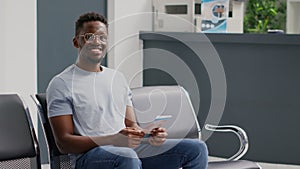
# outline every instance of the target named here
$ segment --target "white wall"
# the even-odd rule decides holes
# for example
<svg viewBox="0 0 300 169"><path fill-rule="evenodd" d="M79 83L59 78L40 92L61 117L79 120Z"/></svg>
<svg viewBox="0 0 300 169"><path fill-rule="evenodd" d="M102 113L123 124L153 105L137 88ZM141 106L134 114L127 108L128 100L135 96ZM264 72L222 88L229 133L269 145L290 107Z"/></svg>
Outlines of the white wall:
<svg viewBox="0 0 300 169"><path fill-rule="evenodd" d="M300 14L300 0L287 0L287 24L286 22L287 32L289 34L300 34L300 22L299 18Z"/></svg>
<svg viewBox="0 0 300 169"><path fill-rule="evenodd" d="M139 39L139 30L152 31L152 0L108 0L108 8L109 34L109 41L108 64L109 67L117 69L123 73L126 77L131 87L138 87L142 85L142 72L141 72L143 63L142 56L141 46L141 42ZM135 73L139 72L139 74Z"/></svg>
<svg viewBox="0 0 300 169"><path fill-rule="evenodd" d="M36 108L29 95L36 93L37 84L36 71L36 31L36 0L28 0L24 1L16 0L0 0L0 30L1 34L0 47L0 93L17 93L22 96L24 100L30 109L34 123L36 123Z"/></svg>

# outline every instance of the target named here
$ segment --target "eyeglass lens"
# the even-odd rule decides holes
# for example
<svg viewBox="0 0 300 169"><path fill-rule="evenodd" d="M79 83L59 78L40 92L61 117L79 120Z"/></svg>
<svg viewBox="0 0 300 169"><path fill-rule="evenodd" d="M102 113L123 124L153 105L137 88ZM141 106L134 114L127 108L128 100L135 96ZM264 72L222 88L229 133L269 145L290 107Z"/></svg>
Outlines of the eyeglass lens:
<svg viewBox="0 0 300 169"><path fill-rule="evenodd" d="M96 35L91 33L87 33L83 35L85 40L90 42L95 40L97 37L100 41L105 42L107 41L107 37L106 36L102 34L103 35Z"/></svg>

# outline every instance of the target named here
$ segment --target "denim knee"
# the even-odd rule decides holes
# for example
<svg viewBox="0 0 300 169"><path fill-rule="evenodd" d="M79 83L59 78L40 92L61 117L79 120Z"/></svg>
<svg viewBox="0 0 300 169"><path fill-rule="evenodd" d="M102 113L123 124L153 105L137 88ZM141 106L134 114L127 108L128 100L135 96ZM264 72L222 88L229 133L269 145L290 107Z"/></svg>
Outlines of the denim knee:
<svg viewBox="0 0 300 169"><path fill-rule="evenodd" d="M117 160L117 165L116 167L121 169L125 168L134 169L140 169L142 164L136 153L133 149L124 147L121 147L118 152L116 152L118 155L116 162Z"/></svg>
<svg viewBox="0 0 300 169"><path fill-rule="evenodd" d="M207 165L208 161L208 150L206 144L202 141L197 140L193 140L191 146L193 146L193 148L190 148L193 150L195 157L196 158L197 158L202 165L202 166Z"/></svg>
<svg viewBox="0 0 300 169"><path fill-rule="evenodd" d="M114 152L110 152L113 153L119 156L129 158L138 158L137 154L136 153L132 148L124 147L120 147L116 149L115 148Z"/></svg>
<svg viewBox="0 0 300 169"><path fill-rule="evenodd" d="M187 155L188 154L189 154L187 159L185 159L189 162L185 164L186 166L184 167L196 168L203 169L207 167L208 161L208 152L206 144L204 142L197 139L187 139L182 141L183 147L185 147Z"/></svg>
<svg viewBox="0 0 300 169"><path fill-rule="evenodd" d="M191 148L195 153L200 154L202 155L200 156L208 156L208 152L206 144L202 141L196 140L192 140L191 143L192 148Z"/></svg>
<svg viewBox="0 0 300 169"><path fill-rule="evenodd" d="M78 168L99 168L112 169L110 168L119 169L140 169L141 163L135 152L135 151L130 148L123 147L105 146L100 146L91 150L85 154L77 161L76 166Z"/></svg>

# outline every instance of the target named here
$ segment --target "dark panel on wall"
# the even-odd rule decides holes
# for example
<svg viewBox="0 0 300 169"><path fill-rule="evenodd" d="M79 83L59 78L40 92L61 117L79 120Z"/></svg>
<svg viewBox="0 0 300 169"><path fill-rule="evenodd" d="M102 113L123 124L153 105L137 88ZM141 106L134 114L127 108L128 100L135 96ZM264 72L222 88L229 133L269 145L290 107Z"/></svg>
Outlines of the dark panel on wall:
<svg viewBox="0 0 300 169"><path fill-rule="evenodd" d="M78 17L83 13L93 11L98 12L106 16L107 14L107 0L95 0L91 1L73 0L50 0L52 1L44 0L38 0L37 3L37 49L38 83L38 92L45 92L49 82L53 76L57 74L67 67L75 62L77 58L77 49L73 47L72 43L72 39L74 35L75 29L75 22ZM39 137L39 141L41 145L42 163L48 163L46 146L44 137ZM38 132L39 136L43 136L40 126ZM106 59L102 62L106 65Z"/></svg>
<svg viewBox="0 0 300 169"><path fill-rule="evenodd" d="M196 81L199 87L198 89L200 94L200 98L201 102L198 111L201 112L208 112L210 105L211 95L210 91L211 88L209 79L208 74L203 64L195 54L194 52L190 50L187 46L181 43L175 43L171 41L157 40L144 40L144 49L162 49L170 52L176 56L178 56L190 67L193 74L196 78ZM187 87L190 79L185 80L183 83L177 82L175 78L170 73L163 70L153 69L148 69L143 72L143 86L160 85L174 85L179 84L186 88L191 95L191 98L195 98L196 91ZM146 52L148 53L144 53L144 67L152 67L147 65L151 64L152 66L159 62L164 63L164 67L178 67L178 73L182 71L179 65L171 64L171 61L167 59L167 60L163 61L162 57L163 53L157 52L159 53ZM204 123L205 118L206 120L207 113L205 114L200 114L199 119L198 117L201 127ZM187 75L185 74L177 73L184 77ZM191 101L195 104L194 100Z"/></svg>
<svg viewBox="0 0 300 169"><path fill-rule="evenodd" d="M300 164L299 153L300 125L299 121L300 117L299 94L300 96L300 35L274 35L266 34L262 35L248 34L208 34L207 36L214 46L219 55L223 65L226 77L227 85L227 95L225 109L220 124L232 124L237 125L245 129L248 134L250 145L248 153L244 157L244 159L276 163ZM192 60L198 57L185 46L181 41L169 38L176 34L176 37L180 37L195 47L202 48L202 42L197 40L197 34L189 33L162 33L169 36L165 37L160 33L146 32L142 32L140 37L144 42L144 49L160 49L169 51L180 57L193 71L199 85L199 90L201 94L200 107L198 117L201 127L207 117L211 96L209 79L205 68L199 60ZM207 141L209 149L211 155L225 157L232 155L237 150L238 140L232 135L224 134L214 134ZM163 80L159 79L165 72L147 70L144 74L144 85L167 84L175 84L174 80L169 77ZM144 52L144 67L153 62L158 64L162 61L158 58L153 59L154 53L148 52ZM195 95L195 93L189 91L190 95ZM166 65L167 66L178 66L176 65Z"/></svg>
<svg viewBox="0 0 300 169"><path fill-rule="evenodd" d="M147 69L149 70L144 70L143 74L145 75L146 79L142 80L144 81L143 86L147 86L164 85L177 85L177 83L175 79L166 72L162 71L158 69Z"/></svg>
<svg viewBox="0 0 300 169"><path fill-rule="evenodd" d="M72 44L72 38L74 37L75 27L74 27L76 19L83 13L93 11L98 12L106 16L107 1L105 0L81 1L83 0L53 0L49 1L45 0L38 0L38 13L37 17L38 33L38 60L38 92L44 92L51 78L56 74L60 72L69 65L75 62L77 58L77 49L74 48Z"/></svg>

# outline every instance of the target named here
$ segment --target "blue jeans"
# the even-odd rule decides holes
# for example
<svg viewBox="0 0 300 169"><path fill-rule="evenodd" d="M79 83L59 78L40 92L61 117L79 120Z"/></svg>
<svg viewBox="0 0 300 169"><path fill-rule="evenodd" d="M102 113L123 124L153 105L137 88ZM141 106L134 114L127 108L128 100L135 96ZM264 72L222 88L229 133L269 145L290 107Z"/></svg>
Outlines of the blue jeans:
<svg viewBox="0 0 300 169"><path fill-rule="evenodd" d="M138 147L134 149L124 147L104 146L100 146L93 149L89 151L83 155L77 160L76 165L76 169L177 169L181 167L184 169L203 169L207 168L208 154L207 148L204 142L194 139L189 139L179 140L171 139L166 141L163 145L159 146L152 146L149 144L142 144Z"/></svg>

